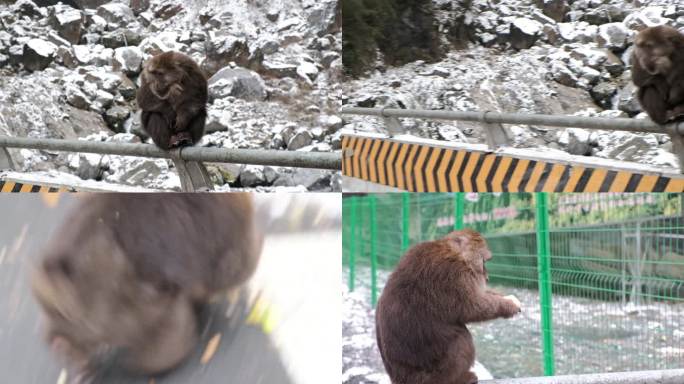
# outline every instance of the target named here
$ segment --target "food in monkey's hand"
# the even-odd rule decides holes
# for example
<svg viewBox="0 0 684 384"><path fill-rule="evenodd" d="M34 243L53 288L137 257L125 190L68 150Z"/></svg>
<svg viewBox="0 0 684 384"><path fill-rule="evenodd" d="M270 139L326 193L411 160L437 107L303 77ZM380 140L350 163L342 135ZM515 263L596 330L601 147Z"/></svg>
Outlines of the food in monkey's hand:
<svg viewBox="0 0 684 384"><path fill-rule="evenodd" d="M509 318L520 312L520 302L513 296L503 296L487 288L486 283L488 275L485 264L492 256L483 237L477 232L467 229L452 232L443 238L418 244L410 248L402 258L388 280L377 305L376 314L376 333L378 345L385 368L394 384L472 384L477 382L477 376L470 371L475 359L475 348L466 324L500 318Z"/></svg>

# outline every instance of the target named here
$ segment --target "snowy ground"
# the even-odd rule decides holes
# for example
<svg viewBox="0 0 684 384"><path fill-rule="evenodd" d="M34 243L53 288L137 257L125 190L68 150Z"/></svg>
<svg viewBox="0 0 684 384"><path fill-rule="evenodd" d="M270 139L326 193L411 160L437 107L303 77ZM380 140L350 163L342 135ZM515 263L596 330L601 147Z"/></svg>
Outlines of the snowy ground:
<svg viewBox="0 0 684 384"><path fill-rule="evenodd" d="M684 357L684 332L680 331L684 323L684 305L657 303L637 307L630 305L624 308L618 303L555 295L553 301L555 364L557 374L569 374L654 369L681 368ZM523 309L521 315L507 320L498 320L468 326L475 340L478 361L491 372L494 378L505 378L539 376L543 374L543 359L541 344L539 295L535 290L506 287L493 287L501 292L514 295L520 299ZM375 343L374 320L374 310L370 308L369 270L356 271L356 286L353 292L347 291L348 271L343 271L343 383L356 384L389 384ZM378 287L382 287L388 276L387 272L379 272ZM480 379L486 378L478 372Z"/></svg>

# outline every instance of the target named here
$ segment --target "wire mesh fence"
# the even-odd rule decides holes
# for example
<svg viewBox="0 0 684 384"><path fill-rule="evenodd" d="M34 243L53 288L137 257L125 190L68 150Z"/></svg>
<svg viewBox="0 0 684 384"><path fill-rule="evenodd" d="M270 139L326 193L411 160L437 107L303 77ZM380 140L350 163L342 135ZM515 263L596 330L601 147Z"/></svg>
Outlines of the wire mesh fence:
<svg viewBox="0 0 684 384"><path fill-rule="evenodd" d="M514 321L506 320L471 327L476 340L479 359L500 377L684 368L684 220L682 216L682 194L566 194L524 193L480 194L406 194L348 195L344 200L344 257L350 291L358 284L369 285L371 305L375 304L385 280L405 250L412 244L441 237L452 230L467 227L475 229L485 236L494 258L488 263L489 284L522 297L525 307L522 318Z"/></svg>

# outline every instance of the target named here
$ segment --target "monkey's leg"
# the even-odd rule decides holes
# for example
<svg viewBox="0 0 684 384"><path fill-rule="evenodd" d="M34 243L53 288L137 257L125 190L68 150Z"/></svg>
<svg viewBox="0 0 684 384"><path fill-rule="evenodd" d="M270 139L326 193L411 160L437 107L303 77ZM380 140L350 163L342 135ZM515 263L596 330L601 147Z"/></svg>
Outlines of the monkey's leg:
<svg viewBox="0 0 684 384"><path fill-rule="evenodd" d="M143 111L141 115L141 120L143 128L148 134L156 145L162 149L167 150L170 148L170 140L171 136L170 127L165 117L160 113L155 112Z"/></svg>
<svg viewBox="0 0 684 384"><path fill-rule="evenodd" d="M181 128L184 120L179 120L180 124L176 122L177 133L172 136L171 141L171 145L174 147L190 146L196 144L200 140L204 133L204 129L206 117L206 112L202 111L195 115L184 128Z"/></svg>
<svg viewBox="0 0 684 384"><path fill-rule="evenodd" d="M127 349L123 365L129 371L142 374L155 374L165 372L179 365L190 353L196 345L198 337L198 327L193 305L185 297L178 297L169 306L170 310L164 319L160 319L149 332L154 332L150 335L147 335L135 345Z"/></svg>

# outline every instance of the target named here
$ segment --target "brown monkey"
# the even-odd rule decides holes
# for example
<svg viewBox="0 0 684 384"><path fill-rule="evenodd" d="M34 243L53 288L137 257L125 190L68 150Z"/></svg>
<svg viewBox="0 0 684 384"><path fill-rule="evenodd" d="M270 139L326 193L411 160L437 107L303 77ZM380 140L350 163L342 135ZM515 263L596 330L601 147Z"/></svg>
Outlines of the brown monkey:
<svg viewBox="0 0 684 384"><path fill-rule="evenodd" d="M666 26L657 26L643 29L635 38L635 47L631 56L632 68L632 78L635 85L639 87L638 98L642 107L653 121L659 124L664 124L679 117L684 116L684 35L674 28Z"/></svg>
<svg viewBox="0 0 684 384"><path fill-rule="evenodd" d="M201 307L217 294L239 288L254 272L260 255L262 239L255 227L251 197L247 194L176 194L162 195L98 194L83 198L48 244L37 266L32 281L33 291L46 316L46 339L56 353L63 356L80 383L93 380L99 364L111 355L117 355L123 368L136 374L154 374L166 371L181 363L194 347L198 336L197 316Z"/></svg>
<svg viewBox="0 0 684 384"><path fill-rule="evenodd" d="M492 258L485 241L478 232L468 229L452 232L443 238L418 244L409 249L399 262L389 279L378 302L376 312L376 325L377 341L383 362L393 384L469 384L477 382L477 376L469 370L474 363L475 349L471 335L466 327L467 323L484 321L502 317L508 318L520 312L520 303L512 296L504 297L486 288L487 273L484 262Z"/></svg>
<svg viewBox="0 0 684 384"><path fill-rule="evenodd" d="M206 105L208 97L207 82L201 70L192 58L178 52L166 52L153 57L145 63L141 77L141 86L137 94L137 104L142 109L141 120L142 126L158 147L167 150L171 148L196 144L203 135L206 117Z"/></svg>

